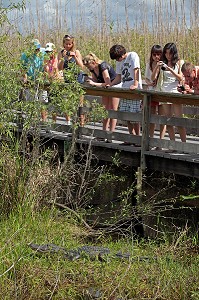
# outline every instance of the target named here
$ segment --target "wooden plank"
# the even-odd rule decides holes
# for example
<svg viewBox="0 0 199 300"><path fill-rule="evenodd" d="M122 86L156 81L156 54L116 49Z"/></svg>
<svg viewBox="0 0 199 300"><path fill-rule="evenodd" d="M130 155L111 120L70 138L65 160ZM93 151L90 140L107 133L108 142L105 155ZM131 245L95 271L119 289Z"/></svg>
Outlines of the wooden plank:
<svg viewBox="0 0 199 300"><path fill-rule="evenodd" d="M199 115L199 108L198 106L194 106L184 105L183 108L183 112L186 116L186 114L189 115Z"/></svg>
<svg viewBox="0 0 199 300"><path fill-rule="evenodd" d="M133 90L121 88L110 87L108 88L92 87L88 85L83 85L86 94L90 95L105 96L116 97L130 99L138 99L143 100L145 94L150 95L151 95L151 101L162 102L170 102L180 104L187 104L197 106L199 106L199 95L194 95L175 93L170 93L145 90L144 89L140 90L139 89Z"/></svg>
<svg viewBox="0 0 199 300"><path fill-rule="evenodd" d="M160 125L161 124L176 126L181 126L187 128L199 128L199 119L182 118L176 117L169 117L158 115L151 115L150 122L153 123Z"/></svg>
<svg viewBox="0 0 199 300"><path fill-rule="evenodd" d="M185 161L177 160L161 157L148 156L147 159L147 169L150 170L154 171L155 170L168 173L172 173L182 175L187 177L188 176L195 178L199 178L199 169L198 164L197 164L190 162Z"/></svg>
<svg viewBox="0 0 199 300"><path fill-rule="evenodd" d="M130 121L141 122L142 120L142 113L125 112L116 111L110 110L108 110L108 115L111 119L112 118L120 120Z"/></svg>
<svg viewBox="0 0 199 300"><path fill-rule="evenodd" d="M111 140L113 140L122 142L126 141L125 142L133 143L141 145L141 136L130 135L128 132L124 133L125 132L121 132L113 131L115 132L104 131L100 129L96 129L95 127L91 128L85 127L79 127L78 132L79 130L79 135L83 135L93 137L91 138L98 137Z"/></svg>
<svg viewBox="0 0 199 300"><path fill-rule="evenodd" d="M189 153L199 153L199 144L191 143L188 142L174 141L163 139L150 138L150 147L159 147L168 149L171 148L180 152Z"/></svg>
<svg viewBox="0 0 199 300"><path fill-rule="evenodd" d="M137 90L139 89L133 90L121 88L110 87L106 88L96 87L92 87L88 85L84 85L84 87L86 95L93 95L102 96L115 97L127 99L132 99L143 100L143 96L142 91L144 90Z"/></svg>
<svg viewBox="0 0 199 300"><path fill-rule="evenodd" d="M197 95L185 95L176 93L156 92L152 92L152 91L149 93L154 93L150 95L152 96L151 97L152 101L161 102L167 102L179 104L185 104L194 105L198 106L199 104L199 96Z"/></svg>
<svg viewBox="0 0 199 300"><path fill-rule="evenodd" d="M190 128L194 129L194 128L198 129L199 127L199 119L189 118L181 117L183 118L175 117L168 117L159 115L155 115L154 114L150 115L150 123L154 123L158 125L162 124L176 126L181 126L186 128ZM109 118L112 118L117 119L121 121L128 121L141 122L142 120L142 112L140 113L122 112L118 111L108 110L108 114ZM88 112L91 109L84 107L83 110L84 113Z"/></svg>
<svg viewBox="0 0 199 300"><path fill-rule="evenodd" d="M167 158L174 160L179 160L189 162L195 163L199 165L199 155L197 155L190 153L191 154L183 153L168 153L164 151L149 150L151 151L146 151L145 154L147 157L150 156L154 156L158 157Z"/></svg>
<svg viewBox="0 0 199 300"><path fill-rule="evenodd" d="M149 133L150 121L151 103L151 96L146 94L144 96L143 105L143 109L142 126L142 130L141 149L141 160L140 167L143 172L146 168L146 164L145 151L149 150Z"/></svg>
<svg viewBox="0 0 199 300"><path fill-rule="evenodd" d="M87 148L89 144L91 141L92 148L92 152L97 159L105 161L113 162L113 159L117 153L117 158L120 162L122 164L129 166L138 167L140 164L140 152L136 147L128 146L123 147L118 145L119 144L114 144L113 143L112 148L110 144L93 141L83 140L78 139L77 142L81 148L82 146L86 151L86 146Z"/></svg>

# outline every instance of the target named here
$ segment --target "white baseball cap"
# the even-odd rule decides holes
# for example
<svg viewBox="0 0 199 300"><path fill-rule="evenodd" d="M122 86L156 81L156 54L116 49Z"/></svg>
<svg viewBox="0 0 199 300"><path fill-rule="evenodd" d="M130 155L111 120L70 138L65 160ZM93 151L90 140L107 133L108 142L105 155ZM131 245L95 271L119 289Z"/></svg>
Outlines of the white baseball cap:
<svg viewBox="0 0 199 300"><path fill-rule="evenodd" d="M31 42L31 43L35 48L36 49L40 49L41 47L40 43L38 39L33 39Z"/></svg>
<svg viewBox="0 0 199 300"><path fill-rule="evenodd" d="M52 43L50 42L46 44L45 49L46 52L50 52L54 50L55 50L55 45Z"/></svg>

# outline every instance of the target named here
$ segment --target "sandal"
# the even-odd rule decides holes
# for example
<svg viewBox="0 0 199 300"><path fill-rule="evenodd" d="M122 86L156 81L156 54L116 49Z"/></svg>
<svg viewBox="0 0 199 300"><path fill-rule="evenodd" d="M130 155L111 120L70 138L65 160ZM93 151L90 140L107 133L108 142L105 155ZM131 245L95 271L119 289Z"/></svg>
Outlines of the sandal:
<svg viewBox="0 0 199 300"><path fill-rule="evenodd" d="M105 142L105 138L95 137L94 140L97 141L101 141Z"/></svg>
<svg viewBox="0 0 199 300"><path fill-rule="evenodd" d="M135 145L129 142L124 142L118 145L128 146Z"/></svg>

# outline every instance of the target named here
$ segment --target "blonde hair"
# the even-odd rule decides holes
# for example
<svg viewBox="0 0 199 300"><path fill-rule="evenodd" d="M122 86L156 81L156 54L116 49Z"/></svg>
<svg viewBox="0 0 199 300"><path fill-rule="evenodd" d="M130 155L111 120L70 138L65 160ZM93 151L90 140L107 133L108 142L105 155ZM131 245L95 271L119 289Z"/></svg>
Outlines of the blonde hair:
<svg viewBox="0 0 199 300"><path fill-rule="evenodd" d="M91 52L82 59L84 60L82 60L84 65L87 65L93 62L95 62L97 64L101 63L101 60L93 53Z"/></svg>
<svg viewBox="0 0 199 300"><path fill-rule="evenodd" d="M70 51L74 51L75 49L75 38L72 36L67 34L67 36L66 34L63 38L63 48L66 41L71 41L72 42L72 46L70 50Z"/></svg>
<svg viewBox="0 0 199 300"><path fill-rule="evenodd" d="M182 72L186 72L187 71L191 73L195 68L195 67L192 63L186 62L182 65L181 70Z"/></svg>

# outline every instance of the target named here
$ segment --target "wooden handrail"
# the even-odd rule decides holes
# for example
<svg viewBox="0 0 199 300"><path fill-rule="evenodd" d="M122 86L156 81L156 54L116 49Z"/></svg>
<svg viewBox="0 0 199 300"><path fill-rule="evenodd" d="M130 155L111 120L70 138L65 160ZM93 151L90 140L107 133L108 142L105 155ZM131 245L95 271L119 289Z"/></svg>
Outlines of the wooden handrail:
<svg viewBox="0 0 199 300"><path fill-rule="evenodd" d="M151 101L162 102L168 102L180 104L183 104L199 106L199 95L184 94L176 93L172 93L160 92L142 89L142 90L139 89L133 90L121 88L111 87L105 88L99 87L95 87L85 84L84 83L83 88L85 91L86 95L102 96L106 96L122 98L127 99L136 99L143 100L146 94L151 96Z"/></svg>
<svg viewBox="0 0 199 300"><path fill-rule="evenodd" d="M198 126L198 120L194 119L171 117L162 116L158 115L151 115L150 108L150 101L162 102L166 102L178 104L183 104L195 106L199 106L199 95L192 95L176 93L169 93L153 91L144 89L140 90L139 89L133 90L121 88L111 87L106 88L98 87L93 87L84 83L83 87L86 95L99 96L105 96L122 98L127 99L138 99L142 101L142 114L128 113L123 113L116 111L109 112L109 117L119 118L121 115L123 120L129 120L141 122L142 126L142 135L141 137L126 134L124 138L128 141L134 139L134 141L140 137L141 144L141 162L140 166L143 171L146 167L146 154L150 146L156 146L160 147L167 148L171 146L175 149L179 151L184 151L190 153L199 153L199 146L197 142L188 143L177 141L171 141L167 139L151 138L149 136L149 129L150 123L174 125L175 126L182 126L190 128L193 123L193 128ZM102 135L103 137L111 133L95 131L96 133ZM112 138L119 138L118 132L112 133Z"/></svg>

